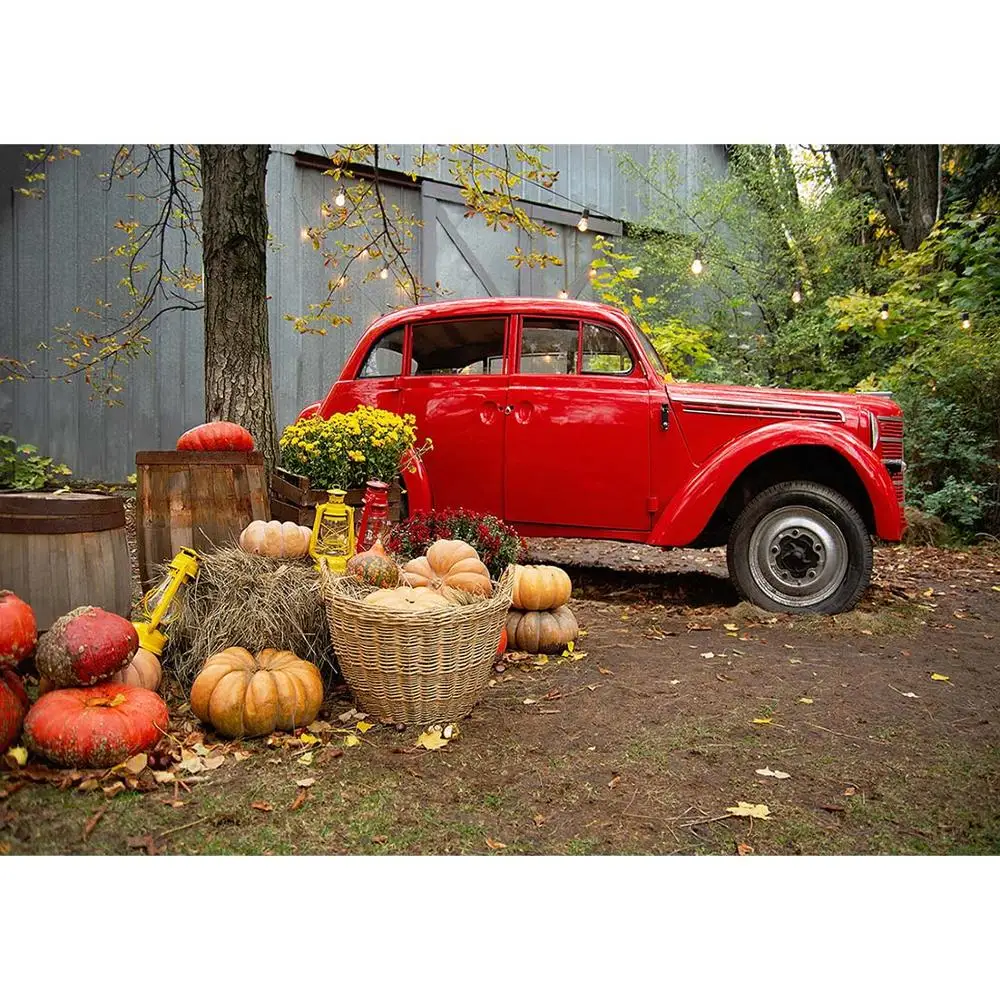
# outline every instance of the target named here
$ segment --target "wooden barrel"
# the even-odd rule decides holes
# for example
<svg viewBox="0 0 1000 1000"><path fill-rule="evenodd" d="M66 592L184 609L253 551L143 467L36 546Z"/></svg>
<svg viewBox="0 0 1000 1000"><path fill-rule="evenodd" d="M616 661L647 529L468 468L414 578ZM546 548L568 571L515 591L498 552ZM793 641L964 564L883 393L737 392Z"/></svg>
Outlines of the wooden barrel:
<svg viewBox="0 0 1000 1000"><path fill-rule="evenodd" d="M182 546L205 552L217 546L234 544L243 528L254 519L271 519L262 454L252 452L150 451L137 453L137 498L136 525L139 568L143 589L148 589L155 579L157 565L172 558Z"/></svg>
<svg viewBox="0 0 1000 1000"><path fill-rule="evenodd" d="M0 589L10 590L32 606L40 632L49 628L56 618L81 605L94 605L128 618L131 610L131 567L126 537L124 503L120 497L71 493L0 493Z"/></svg>

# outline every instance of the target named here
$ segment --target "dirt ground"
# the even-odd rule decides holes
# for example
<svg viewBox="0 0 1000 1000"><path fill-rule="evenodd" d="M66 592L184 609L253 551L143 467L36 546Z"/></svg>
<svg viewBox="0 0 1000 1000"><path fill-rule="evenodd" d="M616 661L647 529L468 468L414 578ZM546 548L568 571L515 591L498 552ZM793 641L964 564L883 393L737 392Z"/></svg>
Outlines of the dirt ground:
<svg viewBox="0 0 1000 1000"><path fill-rule="evenodd" d="M874 584L856 611L832 618L771 615L739 602L728 580L723 552L663 552L629 544L539 540L530 545L529 558L565 565L574 580L573 608L584 631L572 656L506 657L480 703L445 748L432 752L414 747L420 729L378 725L359 731L346 686L331 689L316 733L223 743L194 720L176 683L167 689L173 722L167 750L211 764L179 772L185 781L157 784L148 770L139 775L56 773L34 762L0 772L0 854L235 854L992 854L1000 851L998 724L1000 720L1000 547L963 549L878 548Z"/></svg>

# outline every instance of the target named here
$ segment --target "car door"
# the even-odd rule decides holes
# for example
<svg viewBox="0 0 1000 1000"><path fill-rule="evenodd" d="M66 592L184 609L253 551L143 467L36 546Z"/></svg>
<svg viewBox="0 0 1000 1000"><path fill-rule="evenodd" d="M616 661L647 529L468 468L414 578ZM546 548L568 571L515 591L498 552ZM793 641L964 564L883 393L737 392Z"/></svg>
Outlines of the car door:
<svg viewBox="0 0 1000 1000"><path fill-rule="evenodd" d="M507 520L527 525L631 531L650 529L650 391L643 368L618 330L586 320L524 316L518 323L516 366L509 379L506 444L505 509Z"/></svg>
<svg viewBox="0 0 1000 1000"><path fill-rule="evenodd" d="M508 329L508 316L464 318L444 317L411 325L406 362L410 374L399 379L403 412L415 414L418 442L430 437L434 447L424 456L435 508L464 506L476 511L503 516L504 427L507 386L505 364Z"/></svg>

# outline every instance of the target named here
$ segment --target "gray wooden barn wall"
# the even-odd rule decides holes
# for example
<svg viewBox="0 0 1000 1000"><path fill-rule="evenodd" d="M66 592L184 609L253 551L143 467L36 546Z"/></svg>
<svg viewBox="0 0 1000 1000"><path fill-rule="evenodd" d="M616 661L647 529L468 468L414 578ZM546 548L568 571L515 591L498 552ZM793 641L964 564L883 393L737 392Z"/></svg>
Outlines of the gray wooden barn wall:
<svg viewBox="0 0 1000 1000"><path fill-rule="evenodd" d="M54 326L81 322L73 307L92 307L98 298L124 308L118 265L94 262L121 237L113 223L155 210L152 201L141 203L127 197L144 191L144 180L107 188L96 176L109 168L116 146L81 146L81 156L49 165L45 197L36 201L13 193L24 181L23 147L0 146L0 333L0 354L46 361L35 345L50 340ZM0 383L0 433L34 444L84 477L120 482L133 471L136 450L172 448L180 432L204 420L202 313L178 312L160 318L152 335L151 354L132 361L116 407L92 401L83 381ZM563 287L584 298L593 231L620 232L620 225L596 222L592 233L580 236L564 195L616 220L642 217L642 193L617 170L614 152L591 146L554 146L548 158L561 175L553 192L535 188L530 197L550 207L547 220L559 234L544 247L567 260L564 269L513 270L506 258L518 241L512 234L493 233L476 220L465 220L451 190L441 183L394 187L390 195L403 210L425 219L411 254L425 284L438 280L448 296L553 295ZM405 304L393 281L362 282L352 277L339 295L338 310L352 316L352 323L321 337L297 334L283 316L302 313L326 294L327 270L303 235L304 228L321 222L320 205L332 197L330 177L295 162L295 147L275 147L268 165L267 194L273 243L268 260L269 321L278 430L294 419L302 406L323 396L365 327L375 316ZM726 168L722 146L635 147L624 147L640 162L665 149L674 152L686 185L693 188L704 171L718 173ZM450 180L443 164L427 173L438 182ZM406 161L420 147L390 147ZM302 147L304 151L323 152L323 147Z"/></svg>

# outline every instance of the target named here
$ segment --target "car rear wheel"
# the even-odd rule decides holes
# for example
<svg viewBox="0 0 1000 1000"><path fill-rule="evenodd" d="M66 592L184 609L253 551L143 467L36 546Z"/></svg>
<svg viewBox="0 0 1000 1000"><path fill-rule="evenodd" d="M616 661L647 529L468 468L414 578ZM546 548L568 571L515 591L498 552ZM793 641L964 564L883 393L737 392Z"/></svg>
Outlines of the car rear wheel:
<svg viewBox="0 0 1000 1000"><path fill-rule="evenodd" d="M769 611L836 614L853 608L871 580L873 544L865 523L851 503L835 490L809 481L780 482L757 495L739 515L731 531L727 554L730 577L742 597Z"/></svg>

